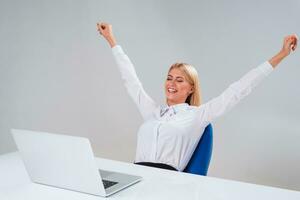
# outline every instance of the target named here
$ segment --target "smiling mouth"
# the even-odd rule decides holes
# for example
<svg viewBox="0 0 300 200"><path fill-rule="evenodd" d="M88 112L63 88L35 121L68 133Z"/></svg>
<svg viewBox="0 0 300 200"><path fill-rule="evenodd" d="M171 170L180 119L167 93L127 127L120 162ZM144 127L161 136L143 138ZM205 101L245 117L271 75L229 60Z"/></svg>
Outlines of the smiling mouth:
<svg viewBox="0 0 300 200"><path fill-rule="evenodd" d="M170 93L176 93L177 91L177 90L173 88L169 88L166 90Z"/></svg>

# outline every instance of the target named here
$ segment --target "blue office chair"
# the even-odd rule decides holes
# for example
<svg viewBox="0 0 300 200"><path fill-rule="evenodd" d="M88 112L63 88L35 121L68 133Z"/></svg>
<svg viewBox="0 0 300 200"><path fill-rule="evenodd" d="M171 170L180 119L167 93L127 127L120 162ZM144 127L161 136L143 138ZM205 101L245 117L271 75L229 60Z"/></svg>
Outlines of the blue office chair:
<svg viewBox="0 0 300 200"><path fill-rule="evenodd" d="M201 175L206 176L211 158L213 145L213 129L211 124L209 124L205 129L203 134L191 158L188 164L184 170L184 172Z"/></svg>

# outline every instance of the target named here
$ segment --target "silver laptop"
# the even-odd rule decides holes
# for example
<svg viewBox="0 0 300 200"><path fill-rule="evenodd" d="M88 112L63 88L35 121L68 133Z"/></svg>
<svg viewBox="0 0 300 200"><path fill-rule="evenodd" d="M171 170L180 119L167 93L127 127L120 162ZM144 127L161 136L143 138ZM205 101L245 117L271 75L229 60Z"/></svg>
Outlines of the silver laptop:
<svg viewBox="0 0 300 200"><path fill-rule="evenodd" d="M87 138L39 132L13 129L11 131L24 163L27 171L30 177L33 182L70 190L106 197L127 187L141 180L143 177L114 172L101 170L97 168L91 146L89 141Z"/></svg>

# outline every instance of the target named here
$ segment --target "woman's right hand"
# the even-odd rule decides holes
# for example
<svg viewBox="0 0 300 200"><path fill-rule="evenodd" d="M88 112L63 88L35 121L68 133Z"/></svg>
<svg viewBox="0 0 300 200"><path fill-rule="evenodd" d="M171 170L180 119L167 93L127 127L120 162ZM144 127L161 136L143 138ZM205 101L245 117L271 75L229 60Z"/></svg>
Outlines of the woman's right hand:
<svg viewBox="0 0 300 200"><path fill-rule="evenodd" d="M113 33L112 29L112 25L111 25L107 23L97 23L97 27L99 32L108 42L111 47L114 47L116 45L116 41L114 36Z"/></svg>

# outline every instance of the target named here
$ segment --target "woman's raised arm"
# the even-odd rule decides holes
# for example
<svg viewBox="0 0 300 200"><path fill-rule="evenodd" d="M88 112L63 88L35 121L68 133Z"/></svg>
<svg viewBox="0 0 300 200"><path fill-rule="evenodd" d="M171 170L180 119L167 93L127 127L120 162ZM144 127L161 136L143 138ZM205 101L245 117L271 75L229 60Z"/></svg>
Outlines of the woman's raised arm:
<svg viewBox="0 0 300 200"><path fill-rule="evenodd" d="M117 43L115 38L113 34L112 27L110 24L104 23L97 23L97 28L100 33L107 41L112 48L112 52L118 67L121 73L121 76L124 82L127 91L137 106L144 120L151 116L157 107L156 103L148 95L145 91L135 71L134 66L128 56L124 52L122 48Z"/></svg>
<svg viewBox="0 0 300 200"><path fill-rule="evenodd" d="M199 117L203 122L208 124L216 118L222 115L228 111L236 105L242 99L251 93L252 90L280 63L284 58L290 54L290 52L296 50L298 37L295 35L289 35L284 38L283 46L279 53L274 56L270 60L263 63L246 74L239 80L233 83L220 95L206 103L200 106L198 111L199 113Z"/></svg>

